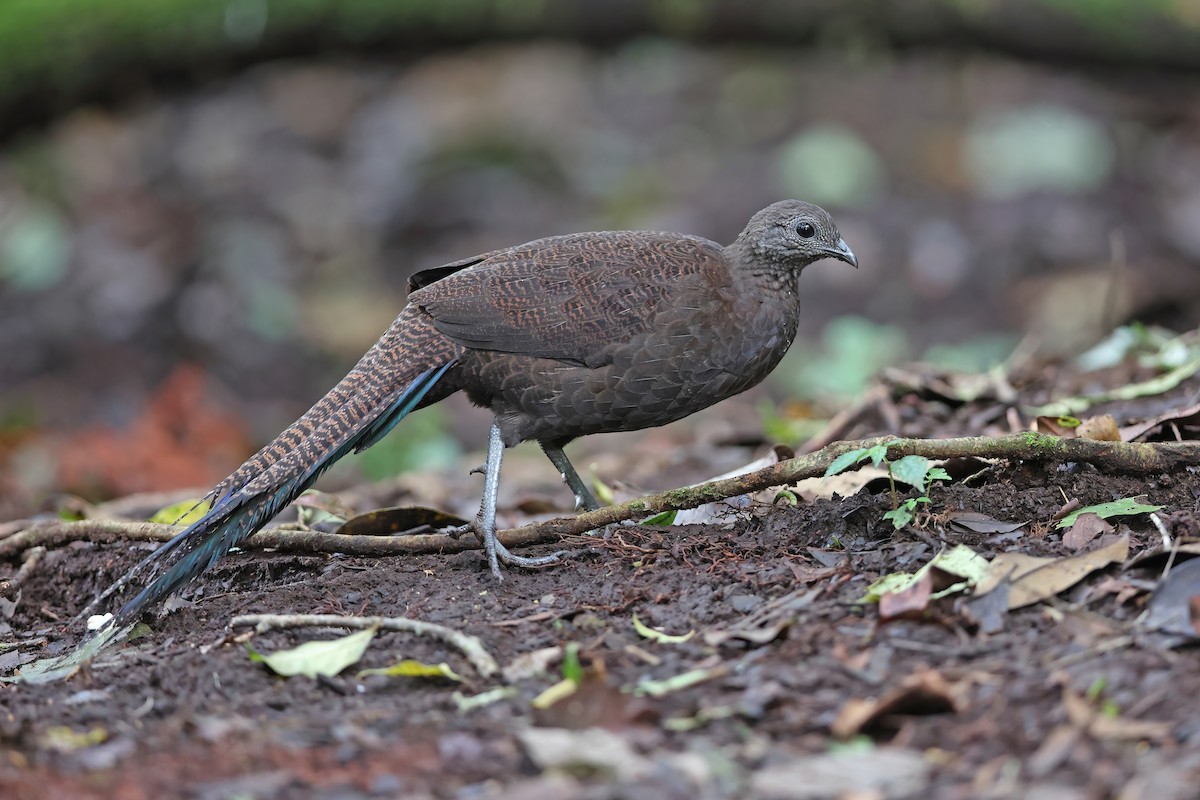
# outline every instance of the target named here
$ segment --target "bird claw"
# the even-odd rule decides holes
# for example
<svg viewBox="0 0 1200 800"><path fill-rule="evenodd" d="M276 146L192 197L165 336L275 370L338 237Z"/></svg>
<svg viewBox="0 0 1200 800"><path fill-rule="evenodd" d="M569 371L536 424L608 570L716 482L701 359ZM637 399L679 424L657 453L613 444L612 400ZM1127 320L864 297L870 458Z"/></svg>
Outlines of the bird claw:
<svg viewBox="0 0 1200 800"><path fill-rule="evenodd" d="M469 523L467 524L459 525L442 529L441 533L442 533L454 539L457 539L465 534L475 532L474 526Z"/></svg>
<svg viewBox="0 0 1200 800"><path fill-rule="evenodd" d="M472 475L477 474L486 475L486 465L481 464L469 470L468 475Z"/></svg>

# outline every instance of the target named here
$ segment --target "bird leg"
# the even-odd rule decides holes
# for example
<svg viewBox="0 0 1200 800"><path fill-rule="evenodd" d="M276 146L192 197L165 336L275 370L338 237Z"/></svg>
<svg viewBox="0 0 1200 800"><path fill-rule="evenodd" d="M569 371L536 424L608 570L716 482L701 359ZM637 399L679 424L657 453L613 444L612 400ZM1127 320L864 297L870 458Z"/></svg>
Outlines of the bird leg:
<svg viewBox="0 0 1200 800"><path fill-rule="evenodd" d="M582 508L587 511L597 510L601 507L590 490L582 480L569 460L560 444L544 441L539 443L547 457L560 473L564 482L575 495L575 510Z"/></svg>
<svg viewBox="0 0 1200 800"><path fill-rule="evenodd" d="M493 423L489 436L487 456L484 470L485 474L483 494L479 513L472 526L484 545L491 571L497 580L503 580L499 566L501 562L509 566L526 567L538 567L556 563L563 554L563 550L541 557L525 557L512 554L496 537L496 507L500 470L504 449L504 445L498 424Z"/></svg>

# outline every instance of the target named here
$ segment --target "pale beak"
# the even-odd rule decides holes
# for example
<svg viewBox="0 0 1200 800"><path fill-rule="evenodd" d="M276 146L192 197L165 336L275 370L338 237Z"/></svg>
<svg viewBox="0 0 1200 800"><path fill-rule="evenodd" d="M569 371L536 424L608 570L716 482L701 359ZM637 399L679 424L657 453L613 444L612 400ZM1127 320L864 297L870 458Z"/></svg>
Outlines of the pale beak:
<svg viewBox="0 0 1200 800"><path fill-rule="evenodd" d="M845 262L858 269L858 262L856 257L853 252L842 238L839 238L835 246L830 248L827 248L823 251L829 256Z"/></svg>

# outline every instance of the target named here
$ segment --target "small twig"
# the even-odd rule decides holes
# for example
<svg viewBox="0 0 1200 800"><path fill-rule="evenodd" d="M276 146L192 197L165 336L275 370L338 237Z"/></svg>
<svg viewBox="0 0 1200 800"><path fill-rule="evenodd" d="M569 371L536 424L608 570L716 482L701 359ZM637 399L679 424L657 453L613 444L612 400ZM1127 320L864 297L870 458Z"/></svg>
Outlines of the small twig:
<svg viewBox="0 0 1200 800"><path fill-rule="evenodd" d="M25 582L37 567L46 551L46 547L36 546L26 551L23 557L22 565L10 581L10 584L20 586Z"/></svg>
<svg viewBox="0 0 1200 800"><path fill-rule="evenodd" d="M303 627L338 627L354 629L379 628L384 630L410 633L439 639L460 650L481 677L487 678L495 674L499 668L497 662L484 648L477 638L438 624L397 617L375 617L324 615L292 615L255 614L236 616L230 622L231 627L254 626L259 633L274 629L289 629Z"/></svg>
<svg viewBox="0 0 1200 800"><path fill-rule="evenodd" d="M1159 516L1156 512L1152 512L1149 516L1151 521L1162 537L1162 545L1164 550L1170 550L1172 547L1172 540L1169 532Z"/></svg>

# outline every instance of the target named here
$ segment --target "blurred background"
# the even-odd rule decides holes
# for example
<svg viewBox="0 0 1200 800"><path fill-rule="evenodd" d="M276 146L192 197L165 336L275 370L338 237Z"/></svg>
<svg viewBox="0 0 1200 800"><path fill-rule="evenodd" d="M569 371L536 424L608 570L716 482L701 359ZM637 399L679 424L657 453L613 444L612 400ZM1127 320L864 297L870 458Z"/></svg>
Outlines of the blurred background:
<svg viewBox="0 0 1200 800"><path fill-rule="evenodd" d="M881 366L917 359L979 370L1003 360L1017 344L1047 360L1080 353L1116 325L1133 321L1186 330L1200 320L1200 0L792 0L404 0L7 0L0 8L0 519L33 512L61 490L96 498L212 483L303 411L345 372L402 308L410 272L557 232L620 228L676 230L729 242L755 210L786 196L816 201L832 210L863 268L823 262L806 271L801 286L808 299L797 348L764 389L693 423L731 442L802 435L779 420L821 419L852 397ZM342 481L447 465L481 446L488 418L459 403L423 412L339 474Z"/></svg>

